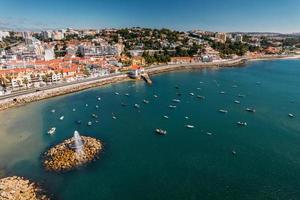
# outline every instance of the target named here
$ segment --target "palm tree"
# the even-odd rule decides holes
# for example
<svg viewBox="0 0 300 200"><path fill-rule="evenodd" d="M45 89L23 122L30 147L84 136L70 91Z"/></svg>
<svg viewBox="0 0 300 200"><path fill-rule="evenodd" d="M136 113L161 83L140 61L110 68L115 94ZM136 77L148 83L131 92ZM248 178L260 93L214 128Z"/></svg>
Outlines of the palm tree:
<svg viewBox="0 0 300 200"><path fill-rule="evenodd" d="M27 78L26 77L22 80L23 82L26 86L26 88L28 88L28 84L29 82Z"/></svg>

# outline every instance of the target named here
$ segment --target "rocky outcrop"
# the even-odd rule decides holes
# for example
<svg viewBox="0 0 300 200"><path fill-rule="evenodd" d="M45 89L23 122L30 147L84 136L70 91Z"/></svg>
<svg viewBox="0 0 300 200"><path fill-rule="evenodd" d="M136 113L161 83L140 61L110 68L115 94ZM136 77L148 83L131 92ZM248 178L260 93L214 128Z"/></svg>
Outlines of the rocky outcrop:
<svg viewBox="0 0 300 200"><path fill-rule="evenodd" d="M1 179L0 180L0 200L49 200L49 199L41 189L34 183L29 181L22 177L12 176L14 177L9 177Z"/></svg>
<svg viewBox="0 0 300 200"><path fill-rule="evenodd" d="M80 136L83 142L83 147L81 152L79 153L70 147L72 144L73 140L72 138L67 140L66 140L60 144L57 145L47 151L44 155L44 163L43 163L46 170L59 172L60 171L66 171L71 170L79 166L81 166L94 160L97 159L99 154L102 149L102 145L100 141L94 138L84 136Z"/></svg>

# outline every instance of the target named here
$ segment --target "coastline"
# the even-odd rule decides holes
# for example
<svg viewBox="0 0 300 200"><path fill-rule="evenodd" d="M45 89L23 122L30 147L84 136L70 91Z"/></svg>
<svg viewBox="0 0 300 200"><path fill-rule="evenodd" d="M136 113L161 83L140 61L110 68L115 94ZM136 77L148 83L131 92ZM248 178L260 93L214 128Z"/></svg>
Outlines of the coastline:
<svg viewBox="0 0 300 200"><path fill-rule="evenodd" d="M6 110L6 109L19 106L25 105L25 104L50 98L72 93L77 92L88 89L105 85L117 83L132 80L125 74L120 74L111 77L101 78L98 80L93 80L88 82L80 83L75 83L71 85L59 87L51 89L40 91L34 92L29 94L25 94L13 97L9 97L0 101L0 111ZM264 56L266 57L252 58L242 58L218 62L206 63L175 64L170 65L152 66L145 68L145 71L150 75L154 75L173 71L186 70L218 69L228 67L241 67L248 63L248 62L270 60L296 59L300 59L300 56Z"/></svg>

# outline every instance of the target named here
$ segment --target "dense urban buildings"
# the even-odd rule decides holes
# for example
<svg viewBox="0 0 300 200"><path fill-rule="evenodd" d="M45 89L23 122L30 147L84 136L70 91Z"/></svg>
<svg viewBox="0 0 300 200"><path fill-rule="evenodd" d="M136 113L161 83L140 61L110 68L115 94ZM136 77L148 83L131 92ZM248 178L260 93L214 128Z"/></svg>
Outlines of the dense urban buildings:
<svg viewBox="0 0 300 200"><path fill-rule="evenodd" d="M126 29L77 30L69 28L64 30L46 30L39 32L28 32L0 31L0 77L1 79L0 94L6 94L16 90L22 90L30 88L36 88L55 83L68 82L120 72L134 70L134 66L145 67L157 64L174 64L212 62L240 58L251 58L274 55L281 55L296 54L299 52L300 40L297 35L288 35L269 33L236 33L214 32L196 30L187 32L183 32L166 29L152 29L135 27L135 28Z"/></svg>

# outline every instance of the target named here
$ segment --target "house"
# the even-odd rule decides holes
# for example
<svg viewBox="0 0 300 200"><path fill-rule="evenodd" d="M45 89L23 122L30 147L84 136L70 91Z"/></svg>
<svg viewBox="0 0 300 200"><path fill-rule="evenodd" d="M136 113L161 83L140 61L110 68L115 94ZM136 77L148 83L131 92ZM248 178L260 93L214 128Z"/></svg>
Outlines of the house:
<svg viewBox="0 0 300 200"><path fill-rule="evenodd" d="M146 70L142 67L138 65L132 65L129 67L130 71L128 75L130 76L128 77L135 78L139 78L145 71Z"/></svg>
<svg viewBox="0 0 300 200"><path fill-rule="evenodd" d="M134 56L132 59L132 65L137 65L144 66L146 64L145 59L141 56Z"/></svg>

